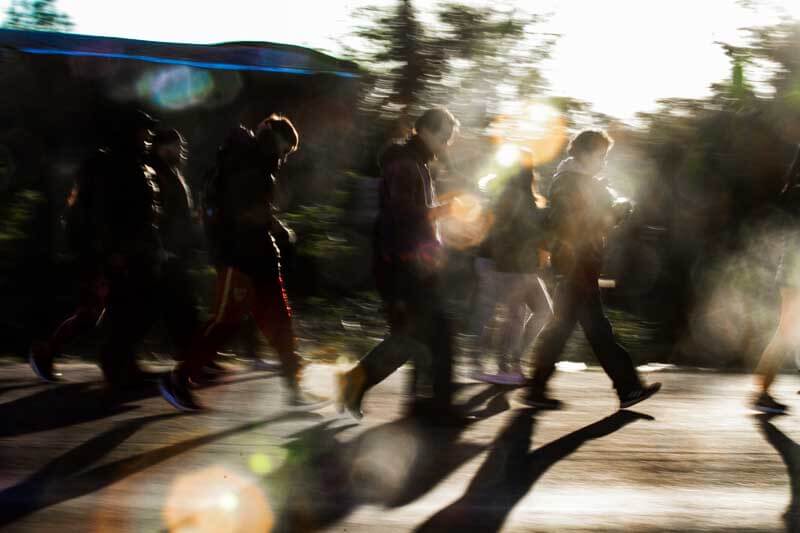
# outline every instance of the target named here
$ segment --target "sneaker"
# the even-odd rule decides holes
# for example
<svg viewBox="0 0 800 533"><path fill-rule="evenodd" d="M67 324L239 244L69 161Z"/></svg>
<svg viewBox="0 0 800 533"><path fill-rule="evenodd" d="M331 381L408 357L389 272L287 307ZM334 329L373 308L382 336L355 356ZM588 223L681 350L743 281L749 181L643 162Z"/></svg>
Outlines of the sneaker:
<svg viewBox="0 0 800 533"><path fill-rule="evenodd" d="M167 375L163 376L159 383L159 389L164 399L180 411L197 411L203 409L203 406L197 402L195 397L189 389L188 382L177 377L173 371Z"/></svg>
<svg viewBox="0 0 800 533"><path fill-rule="evenodd" d="M652 396L660 390L661 386L660 381L652 384L644 386L620 397L620 409L625 409L647 399Z"/></svg>
<svg viewBox="0 0 800 533"><path fill-rule="evenodd" d="M778 402L767 393L763 392L754 399L752 404L752 408L757 411L770 414L785 414L788 410L788 406L785 405Z"/></svg>
<svg viewBox="0 0 800 533"><path fill-rule="evenodd" d="M363 372L358 371L359 367L355 367L351 371L339 373L336 377L336 410L341 414L346 411L350 416L359 422L363 417L363 412L361 406L364 394L363 387Z"/></svg>
<svg viewBox="0 0 800 533"><path fill-rule="evenodd" d="M62 374L54 371L53 362L53 356L45 343L36 343L31 346L28 360L32 370L42 381L49 383L53 383L61 381Z"/></svg>
<svg viewBox="0 0 800 533"><path fill-rule="evenodd" d="M563 408L563 404L560 400L550 397L546 393L537 391L530 391L521 398L520 402L526 406L544 410L559 410Z"/></svg>

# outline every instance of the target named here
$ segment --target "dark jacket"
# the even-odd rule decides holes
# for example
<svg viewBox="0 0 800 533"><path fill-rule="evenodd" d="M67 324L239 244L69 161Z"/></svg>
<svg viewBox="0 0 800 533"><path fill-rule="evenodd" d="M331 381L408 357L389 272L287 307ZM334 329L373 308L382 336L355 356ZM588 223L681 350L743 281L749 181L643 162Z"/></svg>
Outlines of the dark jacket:
<svg viewBox="0 0 800 533"><path fill-rule="evenodd" d="M538 271L538 250L546 248L544 227L546 210L537 207L531 190L531 174L529 169L511 177L492 207L494 221L487 237L480 247L479 255L493 260L495 269L500 272L531 273Z"/></svg>
<svg viewBox="0 0 800 533"><path fill-rule="evenodd" d="M217 212L210 223L214 225L210 233L213 258L216 264L235 267L251 275L276 275L280 265L280 253L275 242L276 233L286 231L275 216L275 178L278 168L278 156L270 157L261 152L253 132L241 126L231 134L219 150L214 207Z"/></svg>
<svg viewBox="0 0 800 533"><path fill-rule="evenodd" d="M436 204L436 194L434 185L428 166L431 156L420 139L412 136L406 143L393 145L385 151L380 160L381 174L382 178L379 193L379 211L376 223L374 248L376 259L386 262L411 262L433 260L440 250L440 244L437 234L435 222L429 217L429 209Z"/></svg>
<svg viewBox="0 0 800 533"><path fill-rule="evenodd" d="M138 155L107 149L102 149L93 154L80 170L73 193L75 197L74 214L74 226L71 231L76 247L81 255L94 257L101 262L114 255L128 262L151 263L161 260L161 244L158 231L161 213L160 193L153 169L143 163Z"/></svg>
<svg viewBox="0 0 800 533"><path fill-rule="evenodd" d="M614 197L603 180L571 170L565 170L558 173L551 184L549 196L550 207L548 219L551 241L552 265L557 274L566 275L581 273L591 276L599 275L602 265L606 234L620 220L614 208Z"/></svg>
<svg viewBox="0 0 800 533"><path fill-rule="evenodd" d="M189 187L179 168L167 164L158 157L152 157L148 162L156 173L156 177L159 188L162 207L162 214L159 226L162 243L167 253L185 259L191 249L199 247L201 243L199 236L199 222L194 212L194 205Z"/></svg>

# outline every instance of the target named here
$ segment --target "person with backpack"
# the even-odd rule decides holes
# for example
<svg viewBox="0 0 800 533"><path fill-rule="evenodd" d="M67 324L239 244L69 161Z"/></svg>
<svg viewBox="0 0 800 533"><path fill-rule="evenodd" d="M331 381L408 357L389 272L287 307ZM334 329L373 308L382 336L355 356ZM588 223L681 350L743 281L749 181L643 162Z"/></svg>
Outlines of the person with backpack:
<svg viewBox="0 0 800 533"><path fill-rule="evenodd" d="M217 291L211 319L194 333L192 340L175 369L160 381L162 397L179 410L190 411L203 409L191 390L192 382L215 357L218 350L236 333L243 317L251 313L259 328L275 349L281 361L283 377L289 393L289 405L306 405L318 403L320 399L300 390L302 363L296 350L291 311L285 289L281 269L281 256L275 241L282 238L293 239L293 233L275 215L276 180L279 171L290 155L299 149L299 136L290 119L279 115L271 115L262 121L254 132L241 125L228 137L218 152L217 166L208 178L203 209L205 230L209 242L210 254L217 272Z"/></svg>
<svg viewBox="0 0 800 533"><path fill-rule="evenodd" d="M645 385L638 374L627 351L616 342L611 325L603 311L598 281L602 267L607 232L631 212L630 202L617 202L603 180L597 176L605 166L607 154L613 145L612 139L603 131L587 130L581 132L572 139L567 150L569 157L560 163L550 188L548 224L550 236L552 264L557 282L554 298L554 318L543 328L535 356L535 370L523 401L526 405L542 409L559 409L562 403L547 394L547 383L554 373L557 360L576 324L580 323L593 352L612 381L623 409L649 398L660 389L661 383Z"/></svg>
<svg viewBox="0 0 800 533"><path fill-rule="evenodd" d="M480 278L478 290L487 293L477 295L476 317L477 351L482 353L497 350L497 374L473 373L474 378L491 383L509 385L523 384L526 380L521 368L521 357L552 315L552 304L544 282L538 275L541 267L547 264L545 221L546 213L546 200L537 191L537 177L530 152L520 149L520 159L516 172L509 177L492 208L493 224L479 250L476 265ZM503 316L496 329L489 326L495 316L498 306L503 309Z"/></svg>
<svg viewBox="0 0 800 533"><path fill-rule="evenodd" d="M800 321L800 242L798 230L800 223L800 145L798 145L795 157L786 175L785 183L778 201L791 220L789 232L784 238L783 249L776 275L776 282L779 287L781 299L779 323L772 338L763 351L755 370L755 384L757 392L750 402L753 409L765 413L782 414L788 411L788 406L775 400L770 393L770 389L784 361L785 357L800 345L800 331L797 326Z"/></svg>
<svg viewBox="0 0 800 533"><path fill-rule="evenodd" d="M112 111L107 119L103 146L95 151L81 166L67 200L67 207L63 218L68 244L76 258L79 274L80 297L76 310L58 326L48 340L36 342L31 347L29 362L35 373L44 381L57 381L61 375L54 370L54 360L61 352L64 346L79 336L88 333L104 319L110 323L109 343L101 351L100 362L107 380L113 383L136 379L140 372L134 361L132 347L138 335L141 312L149 307L138 303L155 285L154 276L143 273L157 268L161 255L160 242L156 230L160 206L154 172L144 162L156 120L138 108Z"/></svg>

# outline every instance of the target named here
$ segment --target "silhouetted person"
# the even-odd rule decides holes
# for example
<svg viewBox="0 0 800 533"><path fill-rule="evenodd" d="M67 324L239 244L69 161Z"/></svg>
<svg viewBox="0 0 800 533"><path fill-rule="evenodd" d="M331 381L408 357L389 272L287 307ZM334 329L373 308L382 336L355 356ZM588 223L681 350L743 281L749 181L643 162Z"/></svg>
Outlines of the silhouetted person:
<svg viewBox="0 0 800 533"><path fill-rule="evenodd" d="M184 352L192 335L199 325L195 287L189 273L192 253L201 246L200 221L195 211L191 191L183 173L188 152L185 140L178 130L172 129L156 130L148 162L155 171L160 193L162 209L159 230L165 254L159 284L160 309L175 349Z"/></svg>
<svg viewBox="0 0 800 533"><path fill-rule="evenodd" d="M100 351L100 364L107 382L118 386L138 385L149 375L142 371L136 361L136 352L157 315L159 279L165 256L159 233L159 225L162 212L158 183L155 171L145 163L152 143L154 120L140 111L134 111L131 118L121 116L118 122L112 122L114 144L110 148L108 174L112 179L99 179L95 207L100 246L107 261L106 271L109 282L109 295L106 312L109 334Z"/></svg>
<svg viewBox="0 0 800 533"><path fill-rule="evenodd" d="M472 376L486 382L501 384L520 384L526 381L521 369L521 355L533 341L553 314L546 287L538 274L541 264L546 266L545 200L538 192L530 151L521 150L517 171L509 178L493 206L493 224L487 237L481 245L476 263L481 280L477 289L486 294L478 294L476 310L477 320L475 333L479 337L477 358L496 347L498 351L498 373L494 375L482 373ZM505 316L496 332L489 326L499 303L505 310Z"/></svg>
<svg viewBox="0 0 800 533"><path fill-rule="evenodd" d="M800 146L786 177L786 183L781 195L781 203L791 218L789 232L784 238L784 246L776 277L776 282L780 289L781 303L779 324L771 340L764 350L755 371L758 391L752 401L752 408L765 413L783 413L789 410L787 406L774 400L769 393L770 388L787 355L800 346L800 279L800 184Z"/></svg>
<svg viewBox="0 0 800 533"><path fill-rule="evenodd" d="M46 342L33 345L30 362L36 374L50 382L58 377L53 368L53 361L65 344L93 329L104 316L110 327L109 341L101 350L100 362L107 380L114 383L137 379L141 375L134 361L133 346L143 336L142 315L152 312L146 302L154 287L161 254L157 228L160 206L154 172L143 163L156 121L142 111L126 109L111 113L105 131L105 145L89 157L80 170L70 193L65 219L68 242L77 259L80 276L80 302L75 312L60 325Z"/></svg>
<svg viewBox="0 0 800 533"><path fill-rule="evenodd" d="M611 325L603 311L598 281L602 266L606 235L608 231L630 212L630 204L617 203L602 179L595 177L605 166L607 154L614 141L604 132L590 130L579 133L568 146L568 158L560 163L550 190L550 212L548 216L551 235L552 265L557 278L554 300L554 317L543 329L535 359L535 370L524 402L533 407L556 409L560 407L559 401L547 395L547 383L555 371L556 362L576 324L580 323L595 355L612 381L620 401L621 408L626 408L648 398L659 390L660 383L644 386L635 369L630 356L616 341Z"/></svg>
<svg viewBox="0 0 800 533"><path fill-rule="evenodd" d="M301 360L296 351L290 310L281 272L280 253L275 241L283 234L293 234L274 216L276 179L278 172L289 156L298 149L299 137L292 123L285 117L273 115L261 122L255 132L242 127L233 132L219 150L216 173L206 194L205 228L217 274L217 291L211 319L195 333L188 349L173 372L162 380L160 386L162 394L172 405L181 410L196 410L202 408L190 390L190 380L197 377L201 370L213 360L217 352L236 332L244 315L252 314L262 332L274 347L281 361L284 379L290 393L289 402L295 405L310 403L314 399L300 391Z"/></svg>
<svg viewBox="0 0 800 533"><path fill-rule="evenodd" d="M340 410L347 409L356 419L361 417L361 401L366 391L387 377L410 358L414 361L416 374L413 386L417 386L417 377L432 381L433 402L432 413L450 415L451 394L452 352L451 325L445 313L441 279L443 262L443 252L436 226L436 219L447 213L448 206L438 204L434 184L427 164L444 152L456 133L459 123L444 107L427 110L416 122L414 135L403 144L392 145L382 156L378 215L375 228L373 268L377 287L382 299L391 334L360 360L354 368L338 377L338 406Z"/></svg>

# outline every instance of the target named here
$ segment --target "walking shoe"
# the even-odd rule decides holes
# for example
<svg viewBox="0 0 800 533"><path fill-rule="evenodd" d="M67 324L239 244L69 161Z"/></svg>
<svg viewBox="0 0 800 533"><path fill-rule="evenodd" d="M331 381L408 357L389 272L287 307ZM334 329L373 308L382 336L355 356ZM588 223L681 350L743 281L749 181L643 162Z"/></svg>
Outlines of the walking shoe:
<svg viewBox="0 0 800 533"><path fill-rule="evenodd" d="M559 410L563 408L563 403L559 400L551 397L541 391L531 390L520 399L520 402L526 406L544 410Z"/></svg>
<svg viewBox="0 0 800 533"><path fill-rule="evenodd" d="M336 406L337 412L342 413L346 410L348 414L356 420L361 420L363 417L363 412L361 406L364 394L364 385L365 379L363 371L358 365L348 372L343 372L336 375Z"/></svg>
<svg viewBox="0 0 800 533"><path fill-rule="evenodd" d="M754 399L752 404L752 408L757 411L770 414L785 414L788 410L788 406L785 405L778 402L767 393L763 392Z"/></svg>
<svg viewBox="0 0 800 533"><path fill-rule="evenodd" d="M61 381L62 374L55 372L53 365L53 356L46 343L34 343L31 347L28 360L32 370L42 381L49 383L53 383Z"/></svg>
<svg viewBox="0 0 800 533"><path fill-rule="evenodd" d="M660 390L661 386L660 381L649 385L643 386L620 397L620 409L625 409L647 399L652 396Z"/></svg>
<svg viewBox="0 0 800 533"><path fill-rule="evenodd" d="M159 389L164 399L180 411L197 411L203 409L202 405L198 403L189 388L188 380L180 379L174 372L170 372L162 377L159 383Z"/></svg>

